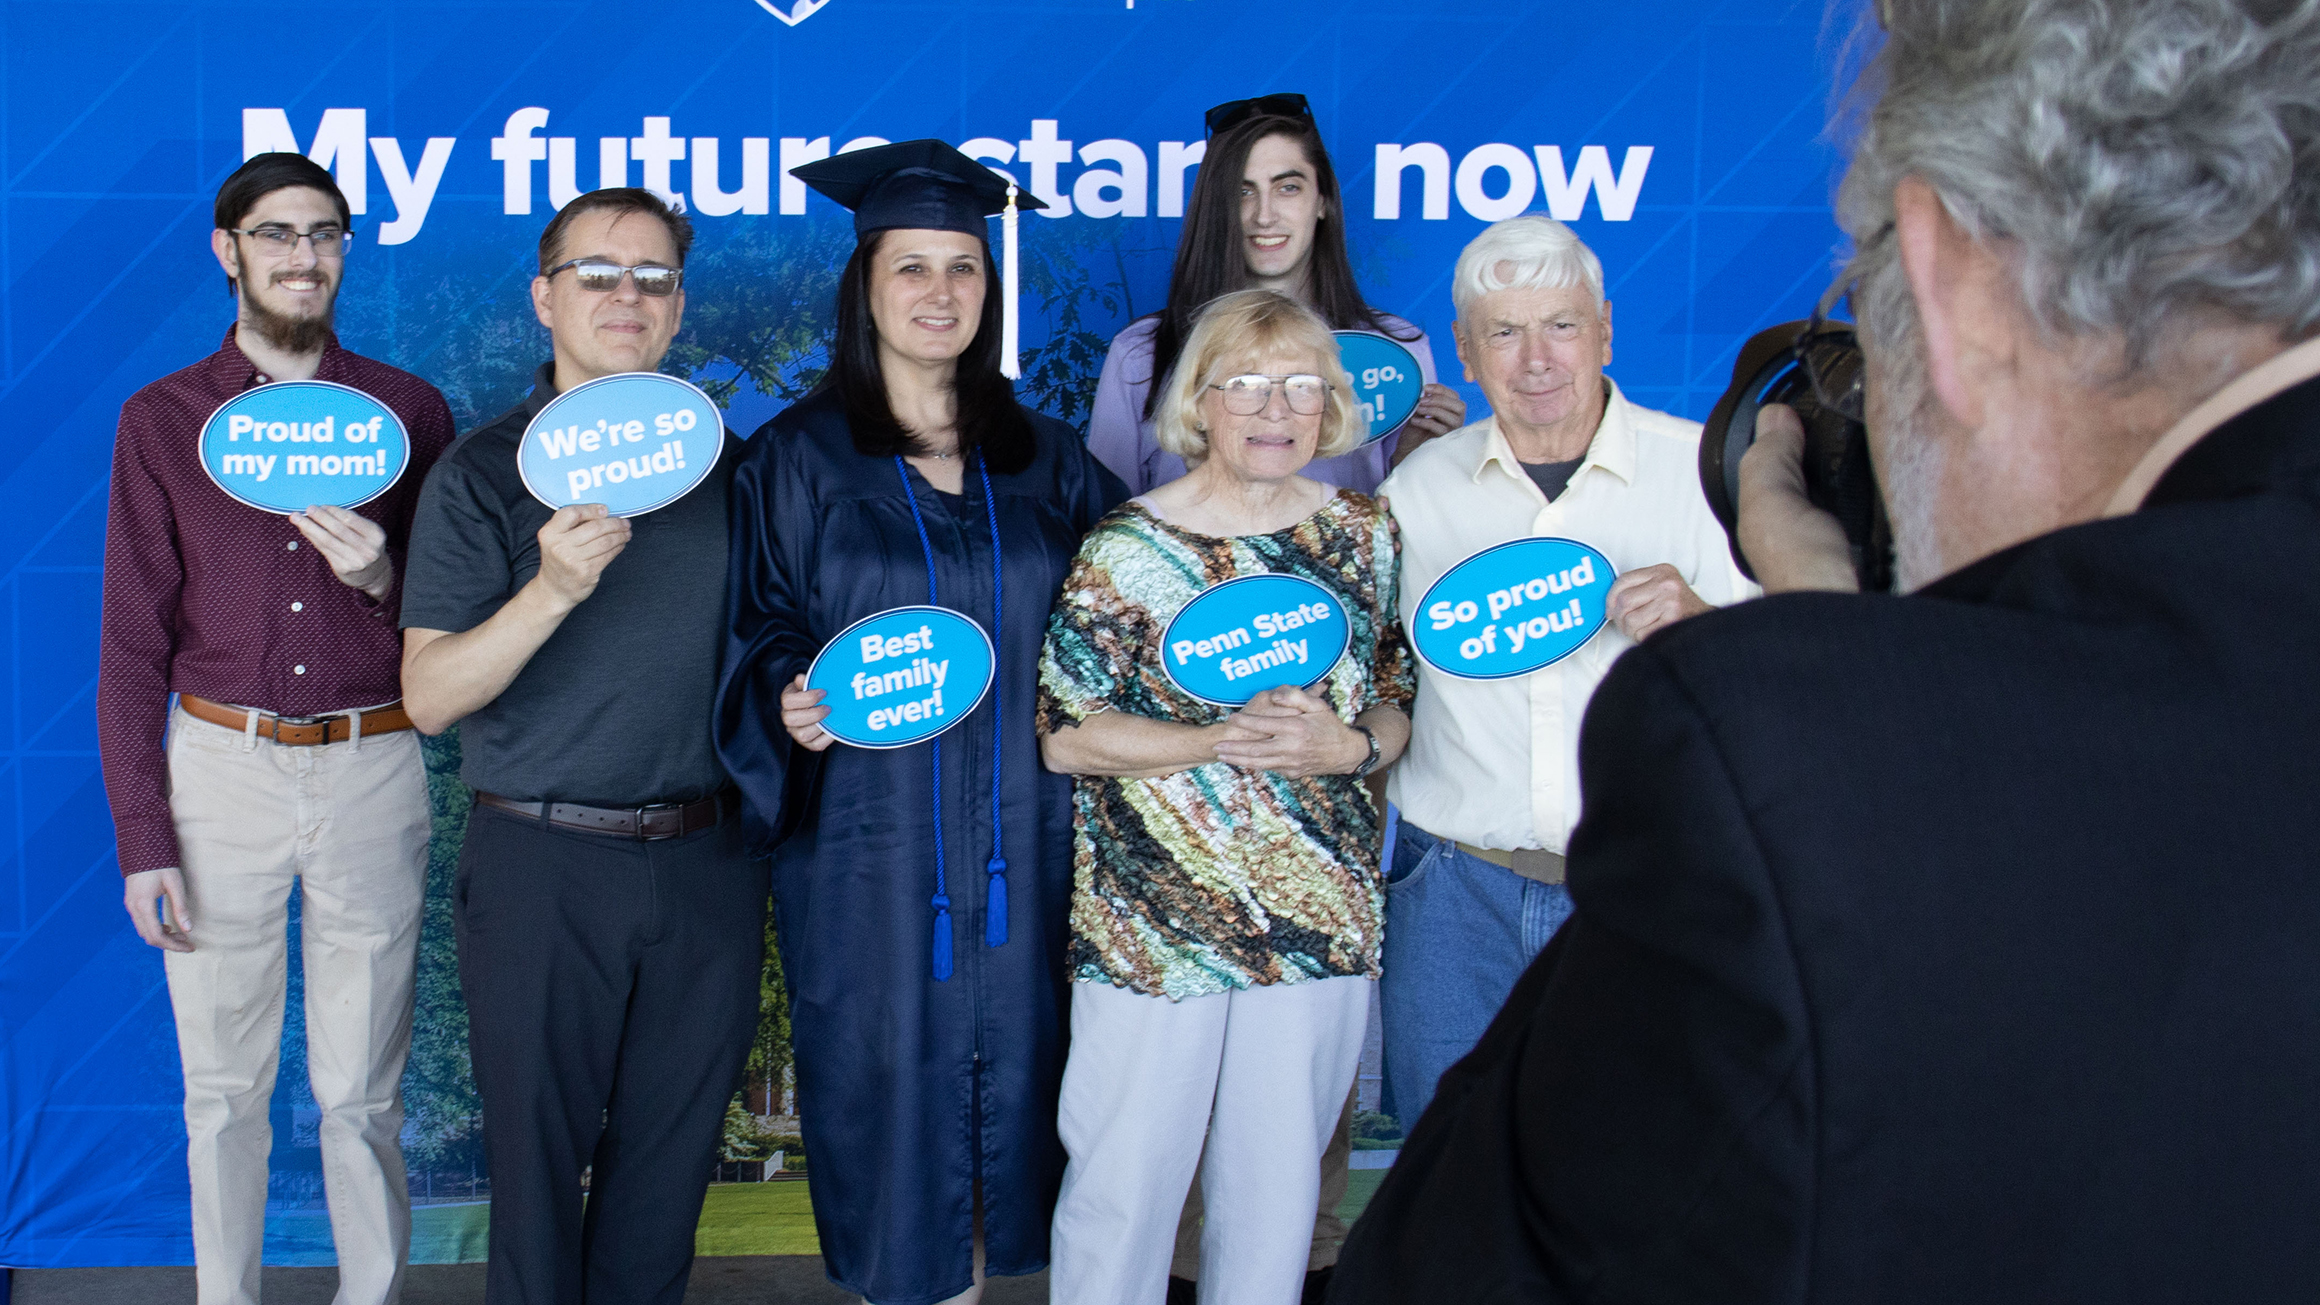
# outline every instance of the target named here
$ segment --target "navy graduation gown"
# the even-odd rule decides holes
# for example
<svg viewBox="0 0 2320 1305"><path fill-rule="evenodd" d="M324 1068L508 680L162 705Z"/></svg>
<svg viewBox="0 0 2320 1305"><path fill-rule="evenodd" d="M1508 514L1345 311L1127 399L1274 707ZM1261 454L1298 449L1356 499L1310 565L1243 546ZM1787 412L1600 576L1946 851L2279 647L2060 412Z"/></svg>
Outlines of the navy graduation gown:
<svg viewBox="0 0 2320 1305"><path fill-rule="evenodd" d="M974 1182L983 1183L987 1273L1035 1273L1048 1262L1049 1223L1066 1159L1055 1126L1066 1039L1066 947L1073 850L1070 780L1042 768L1032 717L1046 619L1086 530L1126 494L1067 425L1032 413L1038 454L1024 471L990 477L1006 567L995 693L941 738L943 835L954 944L951 978L931 978L935 869L930 742L882 752L837 744L819 754L794 746L779 720L779 693L844 626L883 609L928 602L925 556L895 459L857 452L838 396L825 390L786 410L752 437L732 479L729 625L716 724L717 749L748 801L753 850L773 856L778 940L791 997L797 1075L817 1226L831 1279L881 1305L938 1301L970 1285ZM908 471L934 554L940 602L992 628L993 567L982 480L969 463L962 498L942 494ZM994 712L1004 710L1001 791L1008 887L1006 944L987 947L985 909L992 824Z"/></svg>

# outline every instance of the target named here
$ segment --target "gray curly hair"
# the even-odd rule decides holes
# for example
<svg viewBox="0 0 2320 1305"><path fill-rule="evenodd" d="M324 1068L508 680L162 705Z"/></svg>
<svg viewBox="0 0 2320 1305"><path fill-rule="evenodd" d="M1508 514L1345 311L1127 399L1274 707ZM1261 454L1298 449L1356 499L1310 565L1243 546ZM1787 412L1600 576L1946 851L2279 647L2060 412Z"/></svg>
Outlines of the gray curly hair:
<svg viewBox="0 0 2320 1305"><path fill-rule="evenodd" d="M2214 322L2276 325L2286 343L2309 337L2320 323L2320 0L1885 0L1886 41L1866 71L1862 91L1874 95L1838 198L1838 219L1854 242L1855 309L1868 339L1915 361L1917 316L1891 233L1896 182L1908 174L1924 179L1968 232L2001 247L2016 275L2025 312L2050 336L2116 338L2124 368L2135 372L2180 333Z"/></svg>

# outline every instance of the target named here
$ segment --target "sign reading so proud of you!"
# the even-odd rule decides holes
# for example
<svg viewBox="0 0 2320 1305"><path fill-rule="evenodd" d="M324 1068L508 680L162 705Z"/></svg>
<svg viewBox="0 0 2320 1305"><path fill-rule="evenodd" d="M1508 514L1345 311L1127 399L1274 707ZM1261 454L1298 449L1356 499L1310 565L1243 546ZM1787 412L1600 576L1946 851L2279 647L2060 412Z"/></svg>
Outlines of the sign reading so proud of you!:
<svg viewBox="0 0 2320 1305"><path fill-rule="evenodd" d="M1205 588L1173 616L1162 637L1162 665L1167 678L1190 696L1217 705L1238 706L1269 687L1310 685L1326 676L1343 656L1350 642L1350 623L1341 599L1326 587L1301 577L1282 574L1240 576Z"/></svg>
<svg viewBox="0 0 2320 1305"><path fill-rule="evenodd" d="M205 423L199 439L200 460L211 481L238 502L264 511L289 515L319 504L352 509L381 495L398 481L409 463L408 431L390 409L361 390L324 380L276 382L247 390L222 404Z"/></svg>
<svg viewBox="0 0 2320 1305"><path fill-rule="evenodd" d="M991 688L995 661L992 642L977 622L962 613L936 606L911 606L876 613L849 626L823 648L807 671L807 688L823 690L830 713L820 726L842 742L872 749L899 748L935 737L968 716Z"/></svg>
<svg viewBox="0 0 2320 1305"><path fill-rule="evenodd" d="M706 394L684 381L656 373L637 372L601 377L561 393L529 423L519 450L519 472L529 492L552 508L602 502L614 516L635 517L668 505L698 486L713 470L723 447L722 415Z"/></svg>
<svg viewBox="0 0 2320 1305"><path fill-rule="evenodd" d="M1514 540L1483 549L1454 566L1425 591L1412 624L1414 649L1435 669L1464 679L1497 679L1523 675L1552 664L1577 651L1606 625L1606 598L1616 575L1608 557L1592 547L1574 540L1544 537Z"/></svg>

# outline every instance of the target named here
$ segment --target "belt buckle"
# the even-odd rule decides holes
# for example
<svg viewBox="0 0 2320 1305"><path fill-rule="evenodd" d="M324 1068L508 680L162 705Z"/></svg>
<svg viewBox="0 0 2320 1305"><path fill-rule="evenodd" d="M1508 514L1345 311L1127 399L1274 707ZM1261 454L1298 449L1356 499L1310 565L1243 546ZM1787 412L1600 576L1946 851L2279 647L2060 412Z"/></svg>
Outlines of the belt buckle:
<svg viewBox="0 0 2320 1305"><path fill-rule="evenodd" d="M659 804L635 809L636 837L639 841L660 841L680 837L684 834L683 804Z"/></svg>
<svg viewBox="0 0 2320 1305"><path fill-rule="evenodd" d="M273 717L278 725L288 725L306 727L324 723L337 718L333 716L294 716L277 714Z"/></svg>

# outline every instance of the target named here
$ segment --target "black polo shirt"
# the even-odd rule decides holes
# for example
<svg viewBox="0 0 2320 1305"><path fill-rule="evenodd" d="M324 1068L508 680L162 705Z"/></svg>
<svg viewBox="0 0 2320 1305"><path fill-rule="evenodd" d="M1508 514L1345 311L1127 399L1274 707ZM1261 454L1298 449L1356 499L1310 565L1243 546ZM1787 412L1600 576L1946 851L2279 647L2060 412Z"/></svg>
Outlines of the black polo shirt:
<svg viewBox="0 0 2320 1305"><path fill-rule="evenodd" d="M499 697L461 721L462 777L473 788L511 798L622 807L694 800L720 790L728 782L712 743L711 721L724 623L728 488L741 443L728 432L711 476L678 502L632 519L632 540L605 570L594 593L570 614ZM402 596L402 627L464 632L488 619L536 574L541 564L536 534L552 513L524 487L518 469L518 445L530 421L556 395L551 364L543 364L524 403L460 439L429 473L416 510Z"/></svg>

